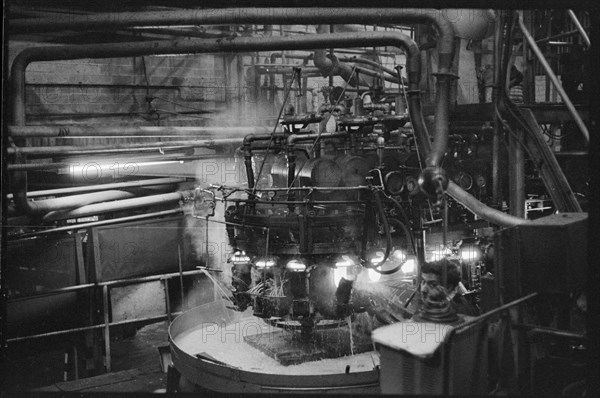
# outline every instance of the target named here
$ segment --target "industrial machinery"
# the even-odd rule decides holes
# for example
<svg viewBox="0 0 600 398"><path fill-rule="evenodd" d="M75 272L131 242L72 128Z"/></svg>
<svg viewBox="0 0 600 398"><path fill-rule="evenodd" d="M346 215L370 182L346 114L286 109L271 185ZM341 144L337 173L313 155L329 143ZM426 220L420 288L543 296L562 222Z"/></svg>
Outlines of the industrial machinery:
<svg viewBox="0 0 600 398"><path fill-rule="evenodd" d="M281 120L282 132L260 135L246 135L242 148L248 188L217 186L196 189L193 216L207 218L214 215L215 201L223 202L226 226L232 253L231 258L233 295L240 311L251 305L255 315L266 318L284 318L297 321L309 329L321 319L342 319L365 308L351 308L349 288L359 273L374 281L386 274L411 281L417 276L417 240L422 238L413 231L422 229L422 223L433 222L443 216L443 193L447 178L444 169L435 169L436 175L421 174L420 157L413 130L405 127L410 118L406 110L406 94L365 91L347 99L343 88L339 88L335 103L322 105L317 114L285 114ZM486 184L485 168L475 169L457 166L466 163L485 162L464 150L465 140L459 135L452 140L453 166L456 171L452 176L464 189L479 193ZM448 218L461 227L473 222L473 215L456 203L449 203Z"/></svg>
<svg viewBox="0 0 600 398"><path fill-rule="evenodd" d="M537 46L545 41L529 33L528 27L539 29L545 11L314 8L152 10L142 13L71 15L55 18L13 6L20 18L11 19L11 30L62 32L68 40L61 46L24 46L12 56L5 170L9 174L6 235L11 259L1 285L8 298L9 344L66 335L95 357L86 362L86 374L111 370L111 330L167 319L173 366L169 375L172 390L184 390L173 377L195 384L190 389L229 392L487 393L495 389L510 393L512 349L517 352L521 392L539 392L521 380L534 379L524 332L514 339L513 329L556 337L567 352L573 339L585 350L586 336L571 330L569 305L583 295L586 240L573 237L585 233L589 179L579 163L589 140L586 108L568 98L584 99L589 88L567 51L556 54L568 96ZM371 338L375 330L402 330L432 319L420 316L429 308L453 311L452 322L436 322L436 331L454 328L437 343L444 345L425 360ZM50 83L29 65L42 62L39 73L57 74L56 62L80 62L95 71L132 72L106 83L92 77L75 85L87 102L67 115L65 103L55 105L39 87L73 83ZM450 258L461 268L456 293L475 309L476 318L457 316L444 287L422 301L419 289L423 264ZM127 43L110 43L108 37L82 45L69 34L94 28L132 35ZM546 72L545 101L560 94L561 103L535 103L541 69ZM565 34L575 48L576 32L589 42L576 17L566 14L578 29ZM98 88L98 111L84 88ZM459 382L470 371L481 381L471 384ZM451 367L466 357L475 357L468 367ZM539 277L544 268L556 272L551 278ZM553 305L538 317L536 306ZM536 297L548 300L525 309ZM380 389L380 373L388 384ZM108 117L114 125L95 120Z"/></svg>

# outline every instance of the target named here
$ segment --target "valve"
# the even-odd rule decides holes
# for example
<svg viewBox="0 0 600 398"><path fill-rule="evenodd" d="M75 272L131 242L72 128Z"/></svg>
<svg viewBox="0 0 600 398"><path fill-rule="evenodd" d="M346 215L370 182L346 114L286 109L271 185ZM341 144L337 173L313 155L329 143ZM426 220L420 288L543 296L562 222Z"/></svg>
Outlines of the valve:
<svg viewBox="0 0 600 398"><path fill-rule="evenodd" d="M420 174L418 181L418 183L422 191L429 197L434 199L440 203L447 188L449 183L446 172L443 168L435 166L427 166Z"/></svg>

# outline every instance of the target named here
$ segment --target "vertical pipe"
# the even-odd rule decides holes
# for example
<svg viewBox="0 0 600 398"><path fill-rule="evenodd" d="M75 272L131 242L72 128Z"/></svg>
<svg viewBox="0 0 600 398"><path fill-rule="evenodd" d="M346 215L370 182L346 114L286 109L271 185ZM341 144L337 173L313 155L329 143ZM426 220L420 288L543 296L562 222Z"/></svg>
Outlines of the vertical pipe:
<svg viewBox="0 0 600 398"><path fill-rule="evenodd" d="M535 60L531 57L527 40L523 37L522 44L522 55L523 62L522 66L523 82L523 100L525 104L531 104L535 103L535 71L536 67ZM532 11L526 10L523 15L524 24L531 26L530 20ZM513 61L515 56L513 54ZM512 64L510 61L509 66ZM507 81L510 81L510 77Z"/></svg>
<svg viewBox="0 0 600 398"><path fill-rule="evenodd" d="M482 67L482 40L476 40L472 42L474 59L475 71L481 71ZM486 94L485 79L478 79L477 96L479 103L486 103Z"/></svg>
<svg viewBox="0 0 600 398"><path fill-rule="evenodd" d="M501 188L502 188L500 172L500 159L501 139L502 127L498 115L494 111L494 128L492 142L492 199L493 203L497 208L501 209L502 205L502 195ZM503 11L499 11L495 26L493 58L494 69L492 95L492 103L497 104L500 97L500 90L499 86L500 82L501 55Z"/></svg>
<svg viewBox="0 0 600 398"><path fill-rule="evenodd" d="M330 75L328 79L328 83L329 87L333 87L333 75ZM334 33L335 29L333 24L330 24L329 28L330 32L330 33ZM330 47L329 52L330 56L334 56L334 49Z"/></svg>
<svg viewBox="0 0 600 398"><path fill-rule="evenodd" d="M1 122L2 124L2 133L0 138L2 150L0 175L2 191L2 200L0 200L0 221L2 226L7 225L8 203L5 196L4 188L8 186L7 159L3 148L7 148L9 143L7 131L8 123L8 117L3 117ZM6 328L7 324L6 320L7 310L8 287L6 283L7 255L0 255L0 350L4 351L7 346L7 332ZM3 228L0 234L0 253L7 253L7 245L6 232L8 231ZM2 69L3 71L3 76L9 76L9 71L7 57L3 57ZM2 89L2 104L8 104L8 90ZM2 29L3 31L3 38L8 38L8 23L3 23ZM8 21L8 15L7 7L3 7L3 21ZM0 376L0 383L3 382L7 372L3 372ZM24 196L26 201L26 185ZM8 45L8 39L3 44ZM14 161L18 162L18 158Z"/></svg>
<svg viewBox="0 0 600 398"><path fill-rule="evenodd" d="M308 109L308 98L307 94L308 90L308 77L306 73L302 76L302 88L300 92L301 98L302 96L301 103L300 112L304 114L306 114ZM306 59L305 59L304 64L305 66L308 60Z"/></svg>
<svg viewBox="0 0 600 398"><path fill-rule="evenodd" d="M296 166L296 158L292 145L290 149L289 147L287 156L288 162L288 169L287 186L291 188L295 180ZM288 201L295 201L295 190L289 190L288 195ZM289 208L291 214L294 210L294 205L290 203Z"/></svg>
<svg viewBox="0 0 600 398"><path fill-rule="evenodd" d="M244 161L247 177L248 188L251 190L255 189L254 188L254 174L252 166L252 155L250 143L246 144L248 145L244 145Z"/></svg>
<svg viewBox="0 0 600 398"><path fill-rule="evenodd" d="M588 266L586 286L588 307L585 321L586 331L600 330L600 288L600 265L598 261L600 257L600 245L592 244L588 246L587 260ZM600 387L600 382L597 376L600 366L599 360L600 356L600 334L595 332L588 335L588 350L587 358L590 365L586 367L586 378L590 387L589 391L598 391ZM590 71L600 71L600 53L598 45L600 41L600 15L594 11L590 16L590 34L596 44L590 48ZM600 206L594 205L589 207L589 224L590 236L598 236L600 223ZM591 140L590 148L598 148L600 144L600 136L598 132L600 124L600 117L598 112L590 112L589 118L590 124L595 132ZM590 92L597 95L590 95L590 109L600 109L600 96L596 94L600 92L600 80L591 78ZM600 150L590 150L588 159L589 163L588 169L590 174L600 169ZM600 184L596 183L590 185L589 203L600 203Z"/></svg>
<svg viewBox="0 0 600 398"><path fill-rule="evenodd" d="M442 253L444 253L447 244L448 224L448 202L446 197L444 194L443 199L443 249ZM447 266L444 266L442 270L442 286L447 287Z"/></svg>
<svg viewBox="0 0 600 398"><path fill-rule="evenodd" d="M417 288L420 288L421 280L421 268L425 262L426 230L422 228L422 225L419 225L419 229L415 231L415 242L417 251L416 256L417 254Z"/></svg>
<svg viewBox="0 0 600 398"><path fill-rule="evenodd" d="M240 124L244 118L245 110L246 110L245 103L245 98L244 87L247 87L244 76L243 56L237 54L235 60L236 58L237 86L237 104L238 108L236 124Z"/></svg>
<svg viewBox="0 0 600 398"><path fill-rule="evenodd" d="M108 285L103 285L103 295L104 325L104 332L105 354L105 364L107 372L111 372L111 362L110 333L110 329L109 322L110 324L109 315L109 298Z"/></svg>
<svg viewBox="0 0 600 398"><path fill-rule="evenodd" d="M523 139L523 131L520 129L515 129L515 134L519 137L514 137L510 134L508 139L509 143L509 186L511 187L509 191L509 198L510 214L517 217L524 218L525 214L524 208L525 204L525 191L524 154L524 150L519 141Z"/></svg>

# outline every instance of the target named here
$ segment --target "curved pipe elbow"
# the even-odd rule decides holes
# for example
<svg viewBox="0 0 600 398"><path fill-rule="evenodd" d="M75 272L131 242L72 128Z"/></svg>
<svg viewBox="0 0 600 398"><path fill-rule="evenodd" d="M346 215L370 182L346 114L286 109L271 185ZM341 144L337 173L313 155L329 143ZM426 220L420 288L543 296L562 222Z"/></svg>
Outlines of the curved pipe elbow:
<svg viewBox="0 0 600 398"><path fill-rule="evenodd" d="M447 188L446 193L474 214L483 219L503 227L512 227L529 223L531 222L530 220L517 217L511 215L492 208L484 204L458 186L455 182L450 181Z"/></svg>
<svg viewBox="0 0 600 398"><path fill-rule="evenodd" d="M295 145L296 141L300 136L296 134L292 134L287 137L286 143L288 147L292 147Z"/></svg>
<svg viewBox="0 0 600 398"><path fill-rule="evenodd" d="M244 147L250 146L252 142L256 139L256 135L254 134L249 134L245 136L242 143Z"/></svg>

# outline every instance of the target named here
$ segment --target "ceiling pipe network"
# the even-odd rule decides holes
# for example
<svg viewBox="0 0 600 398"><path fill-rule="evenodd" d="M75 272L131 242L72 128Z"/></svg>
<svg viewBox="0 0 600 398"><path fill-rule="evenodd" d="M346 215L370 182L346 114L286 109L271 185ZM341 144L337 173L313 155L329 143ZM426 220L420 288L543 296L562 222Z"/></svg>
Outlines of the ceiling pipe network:
<svg viewBox="0 0 600 398"><path fill-rule="evenodd" d="M439 32L438 48L439 60L438 74L445 76L450 74L454 52L454 31L452 25L439 10L385 8L380 9L345 8L242 8L235 9L168 11L141 13L110 13L64 18L14 20L10 22L10 30L51 31L66 29L74 30L146 25L276 23L280 24L351 23L416 23L433 24ZM15 58L11 74L11 86L16 96L13 100L13 122L17 125L25 125L24 92L24 81L25 69L30 62L49 60L106 57L209 52L262 51L289 49L307 49L343 47L353 39L341 38L347 35L332 34L326 39L313 36L302 37L303 41L298 38L268 38L268 42L262 42L252 38L239 38L199 44L194 41L180 42L157 42L133 43L87 46L68 46L76 55L63 47L53 48L26 49ZM420 76L420 62L417 56L418 49L413 42L408 52L407 68L409 84L409 100L412 104L411 118L420 149L428 156L428 165L437 165L445 153L448 133L447 128L448 98L439 96L437 109L442 111L436 119L436 131L433 150L431 150L430 138L425 126L420 108L420 94L417 89ZM448 193L475 214L491 222L505 226L518 225L522 220L486 206L451 183ZM20 194L14 198L27 210L26 187L26 172L20 181ZM393 40L371 41L356 43L348 46L396 45ZM390 35L390 32L371 32L375 35ZM196 43L202 48L193 48Z"/></svg>

